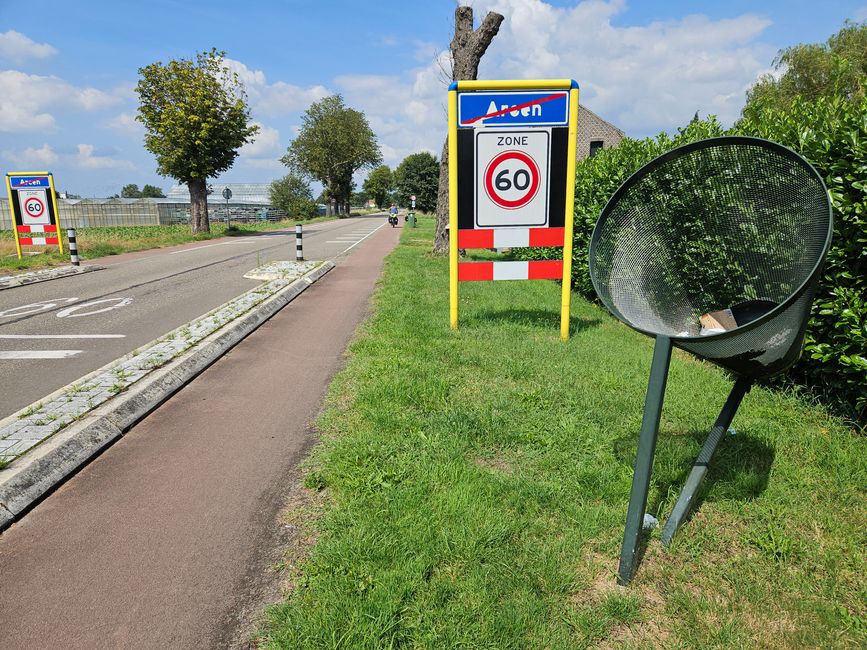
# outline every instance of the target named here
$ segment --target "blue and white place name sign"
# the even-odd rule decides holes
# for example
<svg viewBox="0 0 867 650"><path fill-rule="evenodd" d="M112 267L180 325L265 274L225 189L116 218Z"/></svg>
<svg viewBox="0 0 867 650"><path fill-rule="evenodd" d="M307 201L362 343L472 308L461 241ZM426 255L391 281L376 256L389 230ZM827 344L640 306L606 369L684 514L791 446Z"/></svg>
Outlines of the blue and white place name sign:
<svg viewBox="0 0 867 650"><path fill-rule="evenodd" d="M12 189L43 188L49 188L50 186L48 176L38 175L40 176L15 176L8 174L6 175L10 177L10 184Z"/></svg>
<svg viewBox="0 0 867 650"><path fill-rule="evenodd" d="M494 127L505 126L568 126L569 118L569 91L542 90L538 91L472 92L462 92L458 94L458 128Z"/></svg>

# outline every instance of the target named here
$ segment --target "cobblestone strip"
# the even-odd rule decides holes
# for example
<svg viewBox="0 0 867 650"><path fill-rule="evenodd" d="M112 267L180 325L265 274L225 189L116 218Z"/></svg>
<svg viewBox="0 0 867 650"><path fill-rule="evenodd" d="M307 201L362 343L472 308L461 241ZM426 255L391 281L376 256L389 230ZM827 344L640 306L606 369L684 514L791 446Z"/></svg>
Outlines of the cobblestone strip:
<svg viewBox="0 0 867 650"><path fill-rule="evenodd" d="M36 403L0 422L0 467L10 462L99 406L230 322L241 316L274 294L309 272L319 264L314 262L297 263L290 262L279 267L279 278L271 280L243 294L213 311L196 319L103 368L101 372L87 377L86 381L69 385L59 395L55 393L44 401ZM277 273L270 264L267 273Z"/></svg>
<svg viewBox="0 0 867 650"><path fill-rule="evenodd" d="M0 290L27 285L63 277L85 273L106 268L98 265L85 265L77 267L73 266L52 268L28 272L4 277L0 277Z"/></svg>

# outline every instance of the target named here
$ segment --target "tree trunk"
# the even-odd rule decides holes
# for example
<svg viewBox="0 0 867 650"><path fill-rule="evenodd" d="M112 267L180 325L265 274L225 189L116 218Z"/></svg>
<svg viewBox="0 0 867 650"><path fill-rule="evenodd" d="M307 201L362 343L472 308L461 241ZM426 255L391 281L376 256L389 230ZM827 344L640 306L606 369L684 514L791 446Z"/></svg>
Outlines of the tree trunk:
<svg viewBox="0 0 867 650"><path fill-rule="evenodd" d="M192 179L188 181L188 186L190 194L191 212L191 228L192 234L196 234L210 232L207 201L207 190L206 179Z"/></svg>
<svg viewBox="0 0 867 650"><path fill-rule="evenodd" d="M489 12L478 29L473 31L473 7L459 6L455 12L455 32L450 47L452 63L452 80L472 80L477 78L479 63L493 39L497 34L504 18L501 14ZM447 232L449 221L448 136L442 150L436 209L437 221L433 253L448 253L449 241Z"/></svg>

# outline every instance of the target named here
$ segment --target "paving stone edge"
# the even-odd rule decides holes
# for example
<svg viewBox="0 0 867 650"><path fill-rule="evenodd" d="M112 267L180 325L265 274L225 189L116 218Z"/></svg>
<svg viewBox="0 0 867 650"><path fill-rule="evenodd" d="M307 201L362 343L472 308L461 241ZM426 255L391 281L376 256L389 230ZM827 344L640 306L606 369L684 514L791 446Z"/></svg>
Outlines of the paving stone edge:
<svg viewBox="0 0 867 650"><path fill-rule="evenodd" d="M46 281L105 269L105 267L99 265L91 264L82 266L70 266L58 267L8 276L0 276L0 291L23 286L28 286L37 283Z"/></svg>
<svg viewBox="0 0 867 650"><path fill-rule="evenodd" d="M296 280L247 312L224 326L161 367L153 371L124 391L57 433L0 471L0 532L7 527L34 503L109 445L122 436L138 422L310 286L335 267L334 262L326 261L306 275ZM50 398L119 362L116 360L46 397Z"/></svg>

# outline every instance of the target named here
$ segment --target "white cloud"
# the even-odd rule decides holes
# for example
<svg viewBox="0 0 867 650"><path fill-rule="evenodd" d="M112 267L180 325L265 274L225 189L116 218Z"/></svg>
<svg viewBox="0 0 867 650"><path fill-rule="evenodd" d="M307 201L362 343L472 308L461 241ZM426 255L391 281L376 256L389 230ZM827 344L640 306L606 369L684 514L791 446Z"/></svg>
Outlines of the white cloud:
<svg viewBox="0 0 867 650"><path fill-rule="evenodd" d="M238 166L259 170L283 171L282 173L278 173L275 177L284 175L288 171L284 165L276 158L242 158L244 159L239 159Z"/></svg>
<svg viewBox="0 0 867 650"><path fill-rule="evenodd" d="M14 30L10 30L0 33L0 58L10 60L20 64L32 59L44 59L56 54L57 50L49 44L43 43L37 43L26 36Z"/></svg>
<svg viewBox="0 0 867 650"><path fill-rule="evenodd" d="M689 15L677 20L657 21L641 26L619 27L612 24L612 19L625 10L625 3L621 0L583 2L569 8L555 8L539 0L491 0L480 12L490 9L504 14L507 18L482 63L480 76L510 78L572 77L578 80L582 90L582 103L629 133L643 136L685 124L697 108L703 113L716 113L725 124L737 118L744 101L744 91L774 56L772 48L758 43L757 38L771 24L767 18L748 14L716 21L702 15Z"/></svg>
<svg viewBox="0 0 867 650"><path fill-rule="evenodd" d="M258 122L252 122L259 127L259 131L252 142L245 144L239 151L240 156L251 158L261 158L269 156L276 158L282 153L279 130L275 129Z"/></svg>
<svg viewBox="0 0 867 650"><path fill-rule="evenodd" d="M122 112L106 122L105 126L119 133L130 136L142 136L145 130L142 124L136 121L136 117L134 113L128 112Z"/></svg>
<svg viewBox="0 0 867 650"><path fill-rule="evenodd" d="M625 0L588 0L563 9L538 0L481 0L474 3L476 16L482 18L488 10L500 11L506 18L480 65L480 79L575 78L580 82L582 103L631 135L642 137L685 125L696 111L717 114L726 125L734 122L743 106L746 90L767 68L776 51L758 40L770 23L766 18L747 14L715 21L702 14L626 27L613 24L626 9ZM410 153L426 150L439 157L446 132L446 94L450 73L450 61L445 38L437 56L431 46L425 65L398 76L343 75L334 80L349 105L363 110L378 136L386 163L393 166ZM419 43L416 51L420 57L430 44Z"/></svg>
<svg viewBox="0 0 867 650"><path fill-rule="evenodd" d="M77 108L87 111L92 111L112 106L121 100L118 96L93 88L82 88L76 87L55 76L47 76L33 75L14 70L2 70L0 74L0 130L5 132L51 130L55 125L54 116L47 110L56 106Z"/></svg>
<svg viewBox="0 0 867 650"><path fill-rule="evenodd" d="M290 114L305 109L312 103L320 100L331 93L324 86L318 85L311 86L306 88L280 81L269 84L263 71L259 70L252 70L242 63L231 59L225 59L226 66L238 75L239 79L244 83L248 96L249 101L254 113L269 116L280 116Z"/></svg>
<svg viewBox="0 0 867 650"><path fill-rule="evenodd" d="M8 151L2 151L2 157L12 162L18 169L25 170L38 170L47 169L58 161L58 154L46 143L40 148L29 147L20 152Z"/></svg>
<svg viewBox="0 0 867 650"><path fill-rule="evenodd" d="M78 168L91 170L96 169L134 169L134 165L130 161L117 159L110 156L102 155L96 155L95 148L93 144L77 144L78 153L74 157L74 163Z"/></svg>

